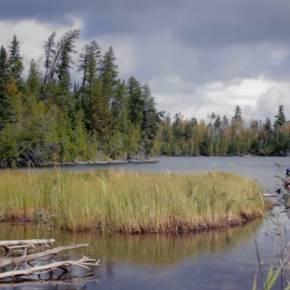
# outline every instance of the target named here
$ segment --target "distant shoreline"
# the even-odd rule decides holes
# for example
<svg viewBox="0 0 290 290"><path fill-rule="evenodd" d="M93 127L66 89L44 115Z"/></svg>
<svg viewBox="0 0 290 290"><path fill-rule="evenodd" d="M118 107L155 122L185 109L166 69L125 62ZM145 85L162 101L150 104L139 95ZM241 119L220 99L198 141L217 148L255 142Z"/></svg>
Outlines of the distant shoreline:
<svg viewBox="0 0 290 290"><path fill-rule="evenodd" d="M57 166L61 166L88 165L106 165L115 164L136 163L154 163L158 162L158 159L152 158L148 158L150 159L140 159L122 160L122 159L106 161L96 161L94 162L90 160L86 161L78 161L78 160L71 162L60 162L56 161L48 162L44 162L43 164L35 165L28 165L30 164L20 165L16 166L16 168L29 168L29 167L33 168L50 167ZM0 169L10 168L14 168L12 166L8 166L3 164L0 164Z"/></svg>

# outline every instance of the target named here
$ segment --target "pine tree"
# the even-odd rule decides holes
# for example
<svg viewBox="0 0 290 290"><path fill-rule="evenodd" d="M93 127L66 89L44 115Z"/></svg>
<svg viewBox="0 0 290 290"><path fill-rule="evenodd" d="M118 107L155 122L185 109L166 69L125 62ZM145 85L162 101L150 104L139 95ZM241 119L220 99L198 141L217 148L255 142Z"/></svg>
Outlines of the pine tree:
<svg viewBox="0 0 290 290"><path fill-rule="evenodd" d="M64 77L69 75L69 69L71 69L73 64L72 57L72 53L77 52L74 50L75 46L75 41L79 38L80 30L73 30L66 33L55 46L55 36L56 36L55 32L51 35L47 41L44 46L46 59L44 64L46 71L43 83L53 83L57 81L59 82ZM57 80L55 78L55 74L57 74Z"/></svg>
<svg viewBox="0 0 290 290"><path fill-rule="evenodd" d="M151 91L149 86L150 85L146 83L142 88L142 97L144 101L143 120L142 128L141 128L143 132L143 144L145 150L145 154L148 156L150 152L154 145L154 140L159 128L159 123L161 122L161 118L160 118L163 114L163 112L157 113L156 106L154 99L151 95Z"/></svg>
<svg viewBox="0 0 290 290"><path fill-rule="evenodd" d="M51 82L51 79L52 81L54 71L51 69L54 62L56 51L55 42L55 38L56 34L54 31L52 34L45 43L44 47L45 53L45 61L44 65L45 69L45 75L43 81L43 83Z"/></svg>
<svg viewBox="0 0 290 290"><path fill-rule="evenodd" d="M135 125L139 126L141 129L143 121L144 100L142 97L142 92L140 83L133 77L132 77L127 81L128 95L128 100L127 104L128 114L128 121Z"/></svg>
<svg viewBox="0 0 290 290"><path fill-rule="evenodd" d="M114 96L113 100L111 104L112 122L112 128L113 130L117 130L122 133L126 132L128 120L127 119L127 110L125 104L127 97L127 87L124 81L121 81L120 78L117 82Z"/></svg>
<svg viewBox="0 0 290 290"><path fill-rule="evenodd" d="M8 91L8 84L10 77L9 64L8 60L7 53L4 47L2 46L0 50L0 133L7 123L12 122L13 112L13 100L11 96L9 96Z"/></svg>
<svg viewBox="0 0 290 290"><path fill-rule="evenodd" d="M105 54L101 62L100 78L103 89L103 93L107 100L110 104L113 102L115 86L116 86L118 74L118 67L115 63L116 58L115 58L113 49L111 46L108 51Z"/></svg>
<svg viewBox="0 0 290 290"><path fill-rule="evenodd" d="M73 62L72 59L72 53L76 53L75 49L74 51L75 46L74 44L77 38L78 40L80 32L79 30L73 30L68 32L62 37L62 38L58 45L58 50L57 54L59 55L59 61L57 62L56 69L58 76L58 81L60 82L63 77L69 78L69 71L72 67ZM69 88L70 87L65 88L68 90Z"/></svg>
<svg viewBox="0 0 290 290"><path fill-rule="evenodd" d="M238 124L242 121L242 111L240 106L236 106L234 111L235 113L233 118L232 119L232 123L233 125Z"/></svg>
<svg viewBox="0 0 290 290"><path fill-rule="evenodd" d="M110 134L111 124L111 113L109 109L109 105L103 93L102 87L100 82L101 81L97 79L94 86L93 90L93 94L88 107L88 113L86 117L86 123L90 132L92 132L96 137L98 141L102 143L101 146L104 146L104 143L107 141Z"/></svg>
<svg viewBox="0 0 290 290"><path fill-rule="evenodd" d="M30 94L32 94L36 95L40 87L41 82L41 78L40 73L38 69L37 65L34 60L35 59L31 59L30 63L29 72L26 84L27 84L28 90Z"/></svg>
<svg viewBox="0 0 290 290"><path fill-rule="evenodd" d="M276 118L274 126L276 129L280 127L278 126L283 126L285 124L286 120L286 118L284 112L284 107L283 105L279 105L278 112L278 114L274 117Z"/></svg>
<svg viewBox="0 0 290 290"><path fill-rule="evenodd" d="M18 41L15 35L14 36L10 47L9 66L11 71L11 75L17 83L18 82L21 80L21 77L24 67L23 68L22 58L20 55L20 46Z"/></svg>
<svg viewBox="0 0 290 290"><path fill-rule="evenodd" d="M79 55L79 60L80 64L78 67L78 71L81 71L83 75L82 80L82 86L88 85L92 87L94 84L97 77L98 72L100 69L99 64L100 66L100 60L101 54L100 56L101 51L99 46L95 41L91 41L90 45L85 45L83 49L85 51Z"/></svg>
<svg viewBox="0 0 290 290"><path fill-rule="evenodd" d="M85 46L83 50L85 51L79 55L79 60L80 64L78 67L78 72L82 72L82 85L81 89L82 99L82 104L83 108L86 108L88 104L88 100L92 97L93 88L97 79L99 70L100 70L100 56L101 58L100 51L101 53L100 48L96 42L92 41L90 45L85 45Z"/></svg>

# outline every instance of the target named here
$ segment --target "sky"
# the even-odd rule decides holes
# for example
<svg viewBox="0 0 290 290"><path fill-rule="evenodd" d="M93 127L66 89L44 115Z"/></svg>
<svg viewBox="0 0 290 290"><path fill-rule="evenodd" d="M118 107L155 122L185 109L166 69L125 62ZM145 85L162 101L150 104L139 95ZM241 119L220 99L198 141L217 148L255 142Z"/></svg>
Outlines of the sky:
<svg viewBox="0 0 290 290"><path fill-rule="evenodd" d="M148 83L157 104L157 110L169 112L172 119L176 113L181 113L185 119L195 118L207 120L212 112L221 116L233 117L235 108L238 104L242 109L244 120L258 119L264 121L268 117L274 120L279 105L284 105L286 118L290 118L290 6L290 0L145 0L52 0L48 1L32 0L0 0L0 44L8 49L14 34L19 41L22 55L26 67L32 57L37 61L43 70L44 43L55 30L58 39L68 31L74 29L80 29L82 35L75 45L78 52L74 57L76 66L79 54L84 46L94 40L100 45L103 55L111 45L114 51L121 79L127 81L132 75L142 84Z"/></svg>

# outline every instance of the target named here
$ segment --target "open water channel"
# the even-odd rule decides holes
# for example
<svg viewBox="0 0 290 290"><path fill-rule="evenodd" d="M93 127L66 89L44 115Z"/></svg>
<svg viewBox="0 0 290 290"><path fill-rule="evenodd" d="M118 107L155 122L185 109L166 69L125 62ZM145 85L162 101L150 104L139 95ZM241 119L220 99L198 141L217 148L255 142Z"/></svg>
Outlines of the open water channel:
<svg viewBox="0 0 290 290"><path fill-rule="evenodd" d="M278 244L272 222L261 218L239 227L193 234L173 234L131 235L87 233L69 233L57 230L46 229L44 225L16 224L0 224L0 240L17 239L48 238L56 239L55 246L77 243L90 243L88 248L66 252L60 255L60 259L78 259L83 252L93 258L101 259L101 265L94 268L94 273L97 280L70 284L14 285L10 289L100 289L124 289L128 290L137 289L252 289L254 278L257 272L258 284L258 289L262 289L258 268L256 242L257 242L259 254L265 265L265 270L270 267L266 264L276 263L276 257ZM276 175L284 176L285 169L290 166L290 159L281 157L161 157L157 163L146 163L138 164L128 163L120 165L83 165L63 167L62 170L93 170L99 167L110 167L117 169L121 167L125 170L159 172L167 172L210 171L210 170L232 172L250 177L261 183L265 192L274 193L281 183ZM281 213L279 217L281 223L290 233L290 221L285 213ZM280 281L280 277L272 289L282 289L286 286L284 277ZM283 207L275 207L275 212L283 212Z"/></svg>

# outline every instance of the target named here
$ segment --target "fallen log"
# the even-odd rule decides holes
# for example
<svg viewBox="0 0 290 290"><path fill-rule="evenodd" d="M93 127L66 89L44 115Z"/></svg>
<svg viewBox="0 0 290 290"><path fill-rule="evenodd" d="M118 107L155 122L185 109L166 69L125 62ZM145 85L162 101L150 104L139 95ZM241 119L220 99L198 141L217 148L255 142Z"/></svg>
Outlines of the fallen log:
<svg viewBox="0 0 290 290"><path fill-rule="evenodd" d="M6 258L0 259L0 268L2 268L11 265L17 265L24 262L28 262L42 258L49 257L48 260L50 259L62 251L67 250L86 247L89 245L87 244L75 244L73 245L65 246L61 246L56 248L37 253L27 255L25 254L19 257L11 258Z"/></svg>
<svg viewBox="0 0 290 290"><path fill-rule="evenodd" d="M53 239L33 239L31 240L16 240L0 241L0 247L4 247L8 246L8 247L12 246L27 245L50 245L54 243L56 241Z"/></svg>
<svg viewBox="0 0 290 290"><path fill-rule="evenodd" d="M34 239L32 240L20 240L4 241L0 241L0 248L4 248L4 250L5 256L9 251L9 253L14 251L15 253L18 252L18 253L22 252L27 249L30 251L39 251L43 250L36 247L40 247L44 246L48 248L50 248L55 241L54 239Z"/></svg>
<svg viewBox="0 0 290 290"><path fill-rule="evenodd" d="M68 260L70 261L53 262L53 263L41 266L35 266L31 268L27 269L10 271L4 273L0 273L0 279L9 278L13 278L19 276L24 276L33 274L39 272L45 271L49 271L53 270L57 268L62 268L62 267L66 268L70 266L79 266L91 271L91 269L87 266L91 265L94 266L99 265L100 260L96 261L95 259L91 259L87 256L85 256L81 259L76 261Z"/></svg>

